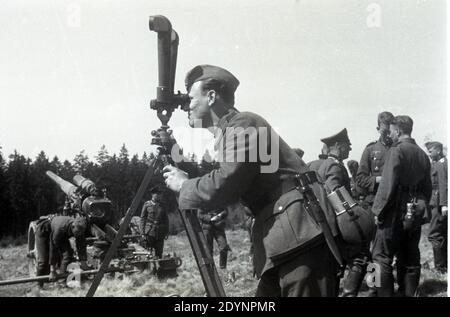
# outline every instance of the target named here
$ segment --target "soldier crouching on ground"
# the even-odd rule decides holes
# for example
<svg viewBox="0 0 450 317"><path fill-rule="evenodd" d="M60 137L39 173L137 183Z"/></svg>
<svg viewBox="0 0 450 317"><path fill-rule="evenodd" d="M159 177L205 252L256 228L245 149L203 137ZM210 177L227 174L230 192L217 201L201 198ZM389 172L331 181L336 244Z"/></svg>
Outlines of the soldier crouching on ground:
<svg viewBox="0 0 450 317"><path fill-rule="evenodd" d="M430 162L428 156L416 143L411 137L413 121L409 116L396 116L390 126L390 134L393 144L386 157L380 184L374 200L372 211L375 215L377 230L373 243L372 256L374 263L379 266L380 272L377 293L378 297L392 297L394 292L394 283L392 271L393 258L397 255L397 265L406 269L402 282L397 281L404 286L405 296L414 296L418 287L421 269L419 243L424 214L431 196Z"/></svg>
<svg viewBox="0 0 450 317"><path fill-rule="evenodd" d="M154 189L152 192L152 199L144 203L141 214L140 225L140 232L142 239L143 246L146 248L153 249L157 257L160 258L163 256L164 241L169 232L169 218L165 206L161 200L162 196L158 189Z"/></svg>
<svg viewBox="0 0 450 317"><path fill-rule="evenodd" d="M290 147L282 140L261 116L248 112L239 112L234 106L234 94L239 82L234 75L219 66L201 65L192 69L186 76L186 85L190 99L189 123L191 127L199 127L208 129L215 135L216 149L226 154L226 160L222 159L218 168L201 177L189 179L186 173L172 166L166 166L163 174L170 189L179 194L179 209L217 209L241 201L250 209L255 216L252 235L254 248L254 268L259 281L255 296L337 296L337 263L316 225L312 224L308 215L291 179L282 177L283 169L289 169L301 173L308 171L306 165ZM280 229L281 221L290 221L288 216L305 217L293 224L300 227L298 232L287 232ZM324 189L316 181L310 185L322 206L327 206ZM325 210L328 220L332 222L334 214L330 207ZM250 136L249 140L235 144L234 139L246 136ZM273 153L269 159L263 161L261 153ZM336 223L332 223L333 235L337 235ZM289 208L296 208L291 214L285 211ZM236 156L244 157L244 160L236 160ZM250 160L254 153L256 159ZM308 248L304 247L307 240Z"/></svg>
<svg viewBox="0 0 450 317"><path fill-rule="evenodd" d="M435 270L444 274L447 272L447 252L448 228L447 224L448 202L447 198L448 186L448 167L447 159L443 153L443 145L439 142L428 142L424 145L427 147L431 160L432 158L431 178L433 191L430 202L431 214L431 218L429 230L428 239L432 245L433 251Z"/></svg>
<svg viewBox="0 0 450 317"><path fill-rule="evenodd" d="M226 269L227 263L227 257L228 251L232 251L231 250L227 242L225 230L226 217L228 216L228 212L225 210L220 209L207 212L202 210L199 211L198 217L201 223L203 231L207 241L209 250L212 257L213 253L213 249L214 239L217 243L219 248L219 265L221 269Z"/></svg>
<svg viewBox="0 0 450 317"><path fill-rule="evenodd" d="M37 225L36 232L36 245L38 253L38 262L37 275L39 276L48 274L50 270L49 280L54 281L57 277L56 267L60 262L60 273L62 274L66 272L68 264L74 261L73 252L69 239L75 237L77 253L79 259L81 263L80 267L83 271L90 269L86 262L87 261L86 242L85 237L88 224L85 217L56 216L52 218L40 219ZM39 285L42 286L41 282Z"/></svg>

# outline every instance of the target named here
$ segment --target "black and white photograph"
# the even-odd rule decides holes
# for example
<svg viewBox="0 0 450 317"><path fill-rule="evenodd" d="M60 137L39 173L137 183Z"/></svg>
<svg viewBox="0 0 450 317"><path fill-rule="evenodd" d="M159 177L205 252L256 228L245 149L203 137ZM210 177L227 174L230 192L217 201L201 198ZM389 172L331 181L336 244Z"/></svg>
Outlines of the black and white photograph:
<svg viewBox="0 0 450 317"><path fill-rule="evenodd" d="M169 311L205 314L215 312L280 312L281 306L275 297L447 297L448 227L448 86L448 3L444 0L6 0L0 1L0 282L0 297L170 297ZM201 301L205 298L224 298L219 302Z"/></svg>

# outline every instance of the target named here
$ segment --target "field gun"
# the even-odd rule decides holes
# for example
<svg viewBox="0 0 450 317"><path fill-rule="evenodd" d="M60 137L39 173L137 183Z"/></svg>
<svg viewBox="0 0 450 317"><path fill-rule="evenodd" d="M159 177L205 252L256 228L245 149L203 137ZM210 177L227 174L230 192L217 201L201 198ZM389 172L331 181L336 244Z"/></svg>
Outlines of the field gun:
<svg viewBox="0 0 450 317"><path fill-rule="evenodd" d="M85 216L88 220L89 227L88 234L86 238L87 246L88 262L90 266L96 269L89 274L93 275L97 273L107 251L116 237L117 233L114 214L111 200L107 198L105 192L98 189L93 181L78 174L73 177L73 183L65 180L51 171L47 171L46 175L56 183L60 190L66 194L66 199L64 211L65 216ZM160 277L171 276L176 276L176 269L182 265L181 259L175 255L166 254L162 259L157 258L153 253L140 245L141 236L134 234L126 234L121 237L113 259L106 269L106 273L113 268L125 272L149 270ZM36 232L38 221L52 218L58 214L51 214L42 217L38 220L30 222L27 235L28 239L27 248L28 246L29 270L30 278L36 278L38 251L36 244ZM38 280L21 279L24 283L31 281L47 281L40 276ZM72 246L76 257L76 249L74 241L71 241ZM4 283L0 280L0 285L10 285Z"/></svg>

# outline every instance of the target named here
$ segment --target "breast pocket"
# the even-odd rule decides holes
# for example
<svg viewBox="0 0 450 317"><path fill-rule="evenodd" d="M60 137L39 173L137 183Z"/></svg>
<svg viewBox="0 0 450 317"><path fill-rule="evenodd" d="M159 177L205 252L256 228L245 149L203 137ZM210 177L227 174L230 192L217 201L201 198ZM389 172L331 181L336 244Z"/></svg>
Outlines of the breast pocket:
<svg viewBox="0 0 450 317"><path fill-rule="evenodd" d="M381 169L383 164L382 158L383 159L381 151L372 151L371 154L371 168L373 173L381 173Z"/></svg>

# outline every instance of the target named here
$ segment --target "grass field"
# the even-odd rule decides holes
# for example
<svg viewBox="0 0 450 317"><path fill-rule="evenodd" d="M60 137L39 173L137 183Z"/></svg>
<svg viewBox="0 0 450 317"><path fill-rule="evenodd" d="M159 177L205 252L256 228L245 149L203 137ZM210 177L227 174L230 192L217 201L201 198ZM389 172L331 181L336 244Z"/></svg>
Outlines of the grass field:
<svg viewBox="0 0 450 317"><path fill-rule="evenodd" d="M146 272L129 275L118 275L114 278L105 276L96 293L96 296L126 296L139 297L143 296L160 297L165 296L200 297L205 296L204 288L194 259L187 238L183 232L177 236L170 236L165 245L165 253L175 253L182 258L183 264L178 270L178 277L163 280L159 280L153 275ZM229 255L228 266L226 270L218 270L223 282L226 295L232 297L239 297L254 296L258 280L252 277L252 269L251 258L249 254L250 244L247 233L242 230L226 231L232 251ZM422 269L421 282L419 288L419 295L425 297L442 297L447 296L447 276L432 272L433 265L432 250L424 235L428 228L424 226L424 233L420 244L422 263ZM39 290L35 283L30 283L0 287L0 296L52 297L57 296L85 296L90 284L88 280L77 288L70 288L62 283L46 284L43 290ZM0 247L0 280L28 277L28 261L26 257L26 245ZM367 289L364 284L360 296L367 296ZM218 255L216 251L215 260L218 264Z"/></svg>

